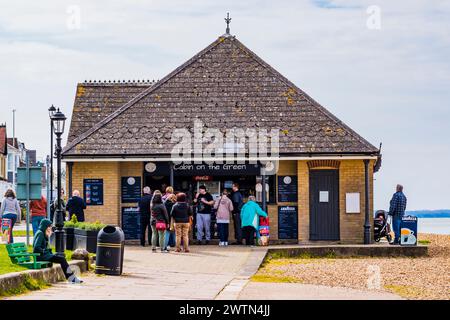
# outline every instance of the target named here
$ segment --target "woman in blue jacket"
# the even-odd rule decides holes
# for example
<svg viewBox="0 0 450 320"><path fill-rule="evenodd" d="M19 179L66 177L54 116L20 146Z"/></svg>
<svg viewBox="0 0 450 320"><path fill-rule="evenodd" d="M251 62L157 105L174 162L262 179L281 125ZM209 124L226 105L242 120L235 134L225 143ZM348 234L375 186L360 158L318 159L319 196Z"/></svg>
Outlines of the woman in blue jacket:
<svg viewBox="0 0 450 320"><path fill-rule="evenodd" d="M254 244L254 237L255 233L258 229L259 225L259 216L267 217L267 213L263 211L260 207L256 202L256 198L253 196L249 196L247 203L242 206L241 213L241 222L243 237L246 241L246 245L253 246Z"/></svg>

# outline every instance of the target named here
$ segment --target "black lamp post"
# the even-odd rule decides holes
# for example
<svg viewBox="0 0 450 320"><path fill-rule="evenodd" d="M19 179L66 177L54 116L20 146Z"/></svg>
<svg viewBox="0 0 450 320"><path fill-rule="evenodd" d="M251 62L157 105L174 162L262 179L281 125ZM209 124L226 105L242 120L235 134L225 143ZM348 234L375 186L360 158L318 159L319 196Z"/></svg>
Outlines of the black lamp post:
<svg viewBox="0 0 450 320"><path fill-rule="evenodd" d="M56 109L52 104L51 106L48 110L50 119L50 160L49 164L50 180L50 196L48 200L50 204L53 200L53 161L54 157L53 152L53 123L52 118L56 111Z"/></svg>
<svg viewBox="0 0 450 320"><path fill-rule="evenodd" d="M61 143L61 137L64 132L65 121L66 119L65 115L58 108L56 112L51 117L53 128L54 133L56 136L56 146L57 168L57 208L55 214L55 224L56 228L55 233L55 243L56 255L64 257L64 251L65 247L64 240L64 232L63 228L64 224L64 217L62 208L61 203L61 150L62 152Z"/></svg>

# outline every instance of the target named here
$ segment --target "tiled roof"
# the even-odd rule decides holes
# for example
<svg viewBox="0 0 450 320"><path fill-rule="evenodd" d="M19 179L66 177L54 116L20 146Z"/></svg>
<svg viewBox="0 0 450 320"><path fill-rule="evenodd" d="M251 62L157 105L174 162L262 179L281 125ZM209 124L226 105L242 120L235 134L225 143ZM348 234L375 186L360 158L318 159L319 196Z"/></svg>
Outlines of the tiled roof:
<svg viewBox="0 0 450 320"><path fill-rule="evenodd" d="M134 84L86 83L78 85L68 143L64 150L64 156L109 156L132 155L140 156L169 154L172 147L171 134L174 128L188 128L192 130L194 119L199 118L208 128L217 128L223 131L234 127L241 128L264 128L269 130L273 128L280 130L280 154L342 154L351 153L376 154L379 150L360 136L266 63L234 37L226 37L222 36L206 48L158 82L150 84Z"/></svg>
<svg viewBox="0 0 450 320"><path fill-rule="evenodd" d="M0 154L6 155L7 153L7 135L6 126L4 125L0 125Z"/></svg>

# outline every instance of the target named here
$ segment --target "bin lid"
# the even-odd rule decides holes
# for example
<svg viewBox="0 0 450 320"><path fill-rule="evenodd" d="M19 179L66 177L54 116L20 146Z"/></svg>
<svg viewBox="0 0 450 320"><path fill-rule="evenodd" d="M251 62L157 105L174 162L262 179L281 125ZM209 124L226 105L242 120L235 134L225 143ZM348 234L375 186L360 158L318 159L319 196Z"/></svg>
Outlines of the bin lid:
<svg viewBox="0 0 450 320"><path fill-rule="evenodd" d="M123 240L124 242L124 235L123 231L119 227L111 225L108 225L101 229L98 234L97 239L98 242L109 243L115 243L120 244Z"/></svg>

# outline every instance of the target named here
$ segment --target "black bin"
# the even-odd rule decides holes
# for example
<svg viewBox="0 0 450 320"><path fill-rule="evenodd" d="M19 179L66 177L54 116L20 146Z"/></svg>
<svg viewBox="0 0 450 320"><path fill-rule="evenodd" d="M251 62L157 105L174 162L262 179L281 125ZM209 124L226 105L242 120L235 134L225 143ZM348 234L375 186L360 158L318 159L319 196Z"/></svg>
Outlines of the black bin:
<svg viewBox="0 0 450 320"><path fill-rule="evenodd" d="M124 242L124 233L119 227L108 225L99 231L97 239L96 260L95 274L117 275L121 275L123 268Z"/></svg>

